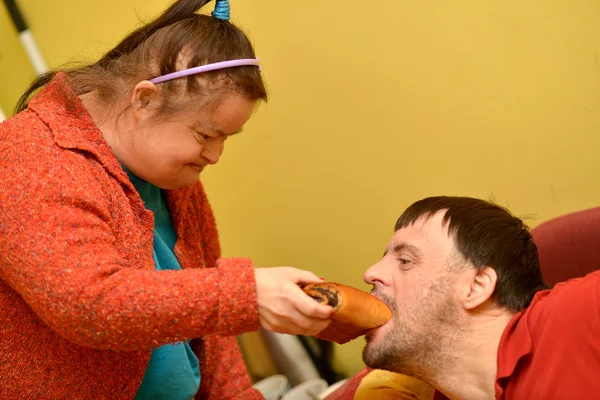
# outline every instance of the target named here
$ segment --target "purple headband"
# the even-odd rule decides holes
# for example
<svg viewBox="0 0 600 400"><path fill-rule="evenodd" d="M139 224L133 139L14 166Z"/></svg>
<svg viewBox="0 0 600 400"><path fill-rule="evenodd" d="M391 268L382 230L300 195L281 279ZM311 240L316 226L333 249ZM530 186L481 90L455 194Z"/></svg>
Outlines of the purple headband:
<svg viewBox="0 0 600 400"><path fill-rule="evenodd" d="M259 58L255 59L240 59L218 62L204 65L183 70L164 75L151 79L150 82L156 84L172 80L191 75L227 68L242 66L256 66L260 69Z"/></svg>

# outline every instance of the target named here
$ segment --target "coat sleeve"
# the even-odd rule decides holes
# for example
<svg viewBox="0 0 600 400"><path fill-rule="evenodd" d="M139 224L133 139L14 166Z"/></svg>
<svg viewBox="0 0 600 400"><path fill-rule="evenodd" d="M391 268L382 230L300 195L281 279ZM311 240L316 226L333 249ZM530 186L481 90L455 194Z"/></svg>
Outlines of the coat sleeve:
<svg viewBox="0 0 600 400"><path fill-rule="evenodd" d="M250 261L240 260L229 262L226 268L187 269L182 271L155 271L151 255L139 258L136 266L129 263L136 257L120 253L118 240L129 239L132 245L125 252L141 253L140 247L148 248L147 237L116 238L114 228L114 208L109 207L106 192L116 189L100 182L87 154L46 148L41 145L27 144L15 149L0 148L0 276L53 331L78 345L100 349L123 350L141 350L209 334L235 335L258 328L254 272Z"/></svg>

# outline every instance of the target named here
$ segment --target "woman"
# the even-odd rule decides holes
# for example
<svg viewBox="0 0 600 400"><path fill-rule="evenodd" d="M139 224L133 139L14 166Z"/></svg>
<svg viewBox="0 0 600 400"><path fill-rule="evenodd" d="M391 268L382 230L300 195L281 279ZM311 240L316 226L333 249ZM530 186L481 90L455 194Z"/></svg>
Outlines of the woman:
<svg viewBox="0 0 600 400"><path fill-rule="evenodd" d="M221 259L215 221L198 176L205 166L217 164L227 138L241 130L259 102L267 97L254 51L247 37L228 21L229 4L219 0L211 16L195 13L210 0L179 0L155 20L132 33L94 65L44 75L22 97L15 116L0 125L0 205L0 338L0 398L44 399L190 399L262 399L252 387L233 336L262 327L277 332L312 335L326 328L333 310L318 304L300 291L298 284L320 281L313 273L287 267L254 269L249 259Z"/></svg>

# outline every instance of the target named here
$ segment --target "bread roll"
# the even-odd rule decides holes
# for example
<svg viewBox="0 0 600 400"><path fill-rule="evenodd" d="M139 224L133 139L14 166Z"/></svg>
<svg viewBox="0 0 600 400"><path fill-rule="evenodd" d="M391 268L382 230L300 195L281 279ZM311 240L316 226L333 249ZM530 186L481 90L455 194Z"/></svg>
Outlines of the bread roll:
<svg viewBox="0 0 600 400"><path fill-rule="evenodd" d="M392 313L389 307L384 303L370 294L355 288L341 284L329 282L307 284L303 288L304 292L319 302L333 307L335 311L329 326L317 335L318 338L342 344L363 335L369 330L385 324L391 319Z"/></svg>

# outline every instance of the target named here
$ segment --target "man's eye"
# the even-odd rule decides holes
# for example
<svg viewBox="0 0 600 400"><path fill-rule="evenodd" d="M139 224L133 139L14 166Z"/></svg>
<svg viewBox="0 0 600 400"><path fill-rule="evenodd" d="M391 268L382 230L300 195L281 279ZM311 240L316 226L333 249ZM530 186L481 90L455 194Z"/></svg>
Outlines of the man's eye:
<svg viewBox="0 0 600 400"><path fill-rule="evenodd" d="M400 258L402 259L398 259L399 267L400 270L403 271L407 271L412 269L412 260L408 259Z"/></svg>

